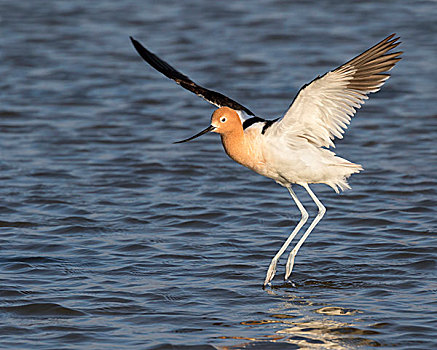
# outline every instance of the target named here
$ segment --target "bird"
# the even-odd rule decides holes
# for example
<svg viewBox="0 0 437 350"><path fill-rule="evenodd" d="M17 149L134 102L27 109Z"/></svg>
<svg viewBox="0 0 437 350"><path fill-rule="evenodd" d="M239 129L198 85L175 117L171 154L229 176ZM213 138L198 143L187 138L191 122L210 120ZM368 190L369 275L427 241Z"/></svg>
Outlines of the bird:
<svg viewBox="0 0 437 350"><path fill-rule="evenodd" d="M246 107L221 93L202 87L147 49L138 41L130 37L132 43L137 52L148 64L168 78L217 107L213 113L208 127L193 136L174 143L185 143L209 132L219 133L225 152L231 159L261 175L271 179L287 189L301 214L301 218L287 239L270 262L262 288L270 285L276 273L277 262L306 223L309 217L308 213L293 190L295 184L304 188L318 208L317 214L289 254L286 264L284 279L288 280L292 272L296 255L304 242L325 214L326 209L310 187L310 184L327 184L337 193L350 188L347 180L350 176L363 170L362 166L351 162L336 155L330 148L334 148L334 138L341 139L352 118L371 93L377 92L390 76L389 72L401 58L402 51L391 52L400 42L395 32L337 68L318 76L309 83L302 86L282 117L270 120L259 117Z"/></svg>

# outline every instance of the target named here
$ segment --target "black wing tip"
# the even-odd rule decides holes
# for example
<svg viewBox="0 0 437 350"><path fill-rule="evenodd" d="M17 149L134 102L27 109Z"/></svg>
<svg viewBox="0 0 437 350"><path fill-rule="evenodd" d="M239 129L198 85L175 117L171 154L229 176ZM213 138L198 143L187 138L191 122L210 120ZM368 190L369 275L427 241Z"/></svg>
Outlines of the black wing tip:
<svg viewBox="0 0 437 350"><path fill-rule="evenodd" d="M136 46L137 43L138 45L138 41L131 36L129 36L130 39L133 45Z"/></svg>
<svg viewBox="0 0 437 350"><path fill-rule="evenodd" d="M149 53L147 49L138 41L131 36L129 36L131 42L136 50L140 56L144 58L144 56L143 56L145 52Z"/></svg>
<svg viewBox="0 0 437 350"><path fill-rule="evenodd" d="M138 41L131 36L129 37L134 47L138 53L142 58L146 60L146 56L147 58L155 55L147 49Z"/></svg>
<svg viewBox="0 0 437 350"><path fill-rule="evenodd" d="M144 55L146 51L146 50L142 44L131 36L129 36L130 39L132 44L139 55L144 59L145 59Z"/></svg>

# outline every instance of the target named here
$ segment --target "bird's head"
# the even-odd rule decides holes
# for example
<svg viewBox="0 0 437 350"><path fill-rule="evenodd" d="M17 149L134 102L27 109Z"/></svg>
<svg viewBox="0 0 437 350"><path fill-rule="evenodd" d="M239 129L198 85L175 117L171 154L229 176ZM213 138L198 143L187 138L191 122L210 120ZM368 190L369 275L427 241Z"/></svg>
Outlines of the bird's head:
<svg viewBox="0 0 437 350"><path fill-rule="evenodd" d="M214 132L218 133L222 135L228 135L237 130L242 130L242 123L238 113L234 110L228 107L222 107L214 111L211 118L211 122L210 126L205 129L197 134L189 138L175 143L180 143L190 141L208 132Z"/></svg>
<svg viewBox="0 0 437 350"><path fill-rule="evenodd" d="M211 124L215 129L211 131L221 134L228 134L242 127L242 123L238 113L234 110L228 107L223 107L216 110L212 115L211 120Z"/></svg>

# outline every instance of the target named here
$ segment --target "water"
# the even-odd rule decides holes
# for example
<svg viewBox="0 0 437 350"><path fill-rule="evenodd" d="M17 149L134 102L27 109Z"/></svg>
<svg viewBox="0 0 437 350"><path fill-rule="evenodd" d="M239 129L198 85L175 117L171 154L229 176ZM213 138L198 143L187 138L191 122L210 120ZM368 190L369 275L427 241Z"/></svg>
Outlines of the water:
<svg viewBox="0 0 437 350"><path fill-rule="evenodd" d="M317 349L347 349L380 347L386 349L437 349L436 200L436 148L437 124L435 59L437 52L437 5L434 1L300 2L266 0L257 2L152 1L2 1L0 5L0 181L0 344L2 349ZM404 57L381 92L373 96L355 118L344 139L336 144L339 155L363 165L366 171L351 178L352 189L339 196L326 186L312 186L329 211L298 254L291 282L283 283L285 258L280 261L273 289L261 289L268 263L301 216L284 188L228 160L216 135L208 135L191 144L170 144L207 127L213 107L187 92L146 66L134 51L127 36L132 35L201 84L227 94L267 119L281 116L300 86L351 58L394 31L401 35ZM317 210L303 190L295 188L313 217Z"/></svg>

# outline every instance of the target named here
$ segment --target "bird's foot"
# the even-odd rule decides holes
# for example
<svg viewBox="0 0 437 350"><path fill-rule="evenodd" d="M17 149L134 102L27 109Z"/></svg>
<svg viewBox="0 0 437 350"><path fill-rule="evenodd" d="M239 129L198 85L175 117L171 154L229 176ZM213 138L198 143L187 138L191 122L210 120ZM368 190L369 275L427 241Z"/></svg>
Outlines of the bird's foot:
<svg viewBox="0 0 437 350"><path fill-rule="evenodd" d="M277 260L273 258L268 269L265 280L264 284L264 288L267 284L269 284L272 279L274 278L276 271Z"/></svg>
<svg viewBox="0 0 437 350"><path fill-rule="evenodd" d="M286 272L284 278L284 280L288 280L288 279L290 276L291 275L294 264L295 256L296 255L294 251L294 249L290 254L287 260L286 267Z"/></svg>

